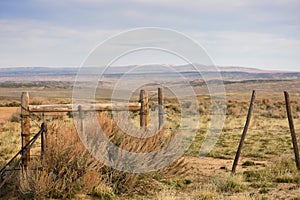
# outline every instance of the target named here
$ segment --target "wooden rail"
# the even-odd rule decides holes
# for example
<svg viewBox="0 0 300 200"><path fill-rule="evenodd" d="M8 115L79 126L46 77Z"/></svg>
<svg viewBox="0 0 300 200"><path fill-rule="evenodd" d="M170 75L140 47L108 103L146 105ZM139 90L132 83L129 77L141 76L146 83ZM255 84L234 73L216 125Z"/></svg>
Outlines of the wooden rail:
<svg viewBox="0 0 300 200"><path fill-rule="evenodd" d="M28 107L28 111L31 112L37 112L35 113L42 112L77 112L78 110L78 106L81 106L81 111L128 111L139 111L141 107L140 103L129 103L125 104L119 103L113 104L107 103L103 103L101 104L86 104L75 106L72 104L62 104L42 105L29 105Z"/></svg>

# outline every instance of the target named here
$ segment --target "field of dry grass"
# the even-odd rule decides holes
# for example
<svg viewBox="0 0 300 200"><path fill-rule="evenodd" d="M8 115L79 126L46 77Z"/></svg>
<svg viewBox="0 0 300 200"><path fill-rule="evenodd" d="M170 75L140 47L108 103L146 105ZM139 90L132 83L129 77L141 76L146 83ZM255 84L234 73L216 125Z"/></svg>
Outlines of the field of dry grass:
<svg viewBox="0 0 300 200"><path fill-rule="evenodd" d="M198 158L199 150L204 139L211 117L209 111L211 104L209 96L205 95L199 95L200 126L194 141L183 157L185 162L159 172L143 174L128 174L108 169L88 156L77 137L72 124L72 119L66 116L59 117L50 115L45 117L49 124L52 149L47 166L43 166L43 170L28 177L22 178L18 185L20 177L16 176L9 184L5 190L1 191L0 196L7 198L13 195L17 198L39 198L60 197L78 199L114 199L118 200L133 199L154 199L158 200L181 199L300 199L300 176L296 170L288 122L286 117L284 97L280 89L285 89L283 85L273 90L259 85L266 90L258 90L252 119L242 152L236 175L231 175L230 171L246 118L251 92L247 85L246 90L229 85L227 96L227 113L225 123L217 143L209 154L203 158ZM18 119L13 118L17 108L0 107L0 128L0 167L20 149L20 131ZM299 145L300 139L300 91L295 87L290 87L291 104L294 117L294 121ZM63 98L67 91L61 90L59 94L51 98L47 96L43 98L38 97L39 90L35 90L33 101L35 104L58 103L70 102L69 96ZM176 102L167 99L169 105L166 110L167 126L172 131L178 124L178 117L180 110L176 109ZM1 97L0 104L4 105L14 102L18 102L17 94L10 94L15 97ZM32 121L33 131L38 129L36 122L41 123L37 118ZM138 121L138 115L134 114L133 119ZM61 170L56 173L52 172L55 168ZM59 165L59 158L65 162ZM112 140L115 133L110 131ZM77 148L69 150L75 144ZM56 136L63 132L63 137ZM60 154L54 150L61 149ZM58 189L65 186L64 190ZM257 85L251 88L256 89ZM83 155L78 157L73 155ZM80 172L84 172L81 177Z"/></svg>

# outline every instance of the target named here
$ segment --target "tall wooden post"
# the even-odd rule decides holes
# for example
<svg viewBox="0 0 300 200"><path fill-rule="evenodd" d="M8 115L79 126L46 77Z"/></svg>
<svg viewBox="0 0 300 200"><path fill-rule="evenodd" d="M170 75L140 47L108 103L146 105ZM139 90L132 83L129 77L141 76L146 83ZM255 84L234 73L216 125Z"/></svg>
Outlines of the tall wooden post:
<svg viewBox="0 0 300 200"><path fill-rule="evenodd" d="M158 114L159 130L161 130L163 126L164 120L164 116L163 101L163 92L162 88L158 88Z"/></svg>
<svg viewBox="0 0 300 200"><path fill-rule="evenodd" d="M44 121L41 126L41 130L43 131L41 135L41 158L43 159L44 156L47 143L47 125Z"/></svg>
<svg viewBox="0 0 300 200"><path fill-rule="evenodd" d="M238 148L234 161L232 168L232 173L233 175L236 171L236 169L241 152L245 138L247 133L251 118L254 104L255 98L255 90L253 90L250 104L248 112L247 118L242 135Z"/></svg>
<svg viewBox="0 0 300 200"><path fill-rule="evenodd" d="M295 128L294 126L292 113L290 104L289 93L286 91L284 92L286 104L287 115L289 123L290 131L292 139L293 146L295 158L296 166L299 172L300 172L300 165L299 152L298 147L297 140L295 132Z"/></svg>
<svg viewBox="0 0 300 200"><path fill-rule="evenodd" d="M145 104L145 109L144 113L145 117L145 122L144 126L147 127L149 123L149 103L148 94L146 91L145 96L144 104L145 102L144 106Z"/></svg>
<svg viewBox="0 0 300 200"><path fill-rule="evenodd" d="M140 93L140 101L141 105L140 110L140 127L147 127L148 125L148 119L149 121L148 115L149 111L148 94L144 91L146 90L141 90Z"/></svg>
<svg viewBox="0 0 300 200"><path fill-rule="evenodd" d="M83 132L84 127L83 120L83 115L82 106L80 105L79 104L78 108L80 123L80 127L81 135Z"/></svg>
<svg viewBox="0 0 300 200"><path fill-rule="evenodd" d="M145 96L144 98L145 94L145 90L141 90L140 93L140 106L141 104L140 111L140 127L144 127L145 121L144 115L145 109L145 105L144 100Z"/></svg>
<svg viewBox="0 0 300 200"><path fill-rule="evenodd" d="M28 110L29 102L29 96L28 92L22 92L21 101L21 128L22 146L22 150L24 146L29 143L30 139L30 114ZM26 169L30 161L30 148L25 154L22 162L25 169Z"/></svg>

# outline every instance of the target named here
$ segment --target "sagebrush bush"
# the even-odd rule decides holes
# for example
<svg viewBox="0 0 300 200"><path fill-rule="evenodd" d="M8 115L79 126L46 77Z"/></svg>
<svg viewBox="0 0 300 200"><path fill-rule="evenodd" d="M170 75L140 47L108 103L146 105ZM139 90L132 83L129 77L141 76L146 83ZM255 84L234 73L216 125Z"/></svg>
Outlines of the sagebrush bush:
<svg viewBox="0 0 300 200"><path fill-rule="evenodd" d="M14 112L10 118L9 121L12 122L20 123L21 120L21 116L20 112Z"/></svg>
<svg viewBox="0 0 300 200"><path fill-rule="evenodd" d="M95 196L99 198L110 199L117 194L130 194L137 193L141 194L156 188L159 186L159 181L155 179L151 173L143 174L137 174L120 171L104 165L95 159L87 150L82 143L73 125L60 121L52 123L48 128L47 147L42 162L38 160L31 163L30 168L26 173L20 175L20 182L19 189L21 197L27 199L62 198L71 198L78 193L82 193ZM105 133L110 140L123 149L138 152L149 152L158 150L171 138L163 136L163 132L147 139L141 140L131 137L120 131L116 123L104 114L99 115L99 121ZM180 173L186 170L184 160L179 160L168 167L157 172L163 176ZM83 134L90 139L95 139L94 130L88 130ZM116 155L116 162L118 162L118 155ZM101 146L96 147L101 149Z"/></svg>
<svg viewBox="0 0 300 200"><path fill-rule="evenodd" d="M94 186L95 187L102 182L99 170L104 166L91 157L87 151L81 143L79 138L76 133L74 127L66 124L53 124L50 128L48 138L46 151L41 164L39 161L32 162L30 167L34 170L29 170L21 176L20 189L22 196L26 198L29 197L34 199L45 198L65 198L74 196L78 192L91 192ZM94 178L89 180L85 177Z"/></svg>

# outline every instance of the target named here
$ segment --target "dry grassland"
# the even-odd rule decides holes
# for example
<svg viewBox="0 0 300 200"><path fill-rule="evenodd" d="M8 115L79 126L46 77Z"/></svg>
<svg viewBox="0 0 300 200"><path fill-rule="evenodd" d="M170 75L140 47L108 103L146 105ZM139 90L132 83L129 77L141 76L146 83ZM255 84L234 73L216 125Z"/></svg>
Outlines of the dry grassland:
<svg viewBox="0 0 300 200"><path fill-rule="evenodd" d="M160 200L189 199L193 200L210 199L300 199L300 175L297 171L294 160L293 151L282 90L286 88L285 84L272 86L249 85L238 88L239 85L226 86L228 91L226 100L227 108L226 118L222 133L212 151L205 158L198 158L199 150L205 137L211 117L210 113L211 103L208 95L199 95L200 126L194 141L183 157L184 161L178 162L166 169L156 172L144 174L130 174L117 171L104 166L89 156L76 136L76 132L72 124L72 119L65 115L61 116L46 115L45 118L49 124L50 148L48 155L47 165L43 165L43 170L21 179L20 184L18 174L0 193L4 199L13 196L17 198L54 198L122 200L127 199L153 199ZM0 107L0 167L20 149L20 130L18 120L12 118L17 108ZM250 88L254 89L258 88L253 115L236 174L231 176L231 168L246 118L251 92ZM293 84L289 83L289 88L294 121L299 145L300 139L300 90L295 86L298 82ZM166 127L170 133L178 128L180 110L176 107L177 101L167 100L168 104L166 108ZM40 90L35 90L32 102L36 104L57 103L67 103L71 101L69 96L62 97L70 92L62 89L51 98L44 93L44 98L38 97ZM130 148L125 137L121 141L117 140L114 123L107 115L100 114L100 124L105 120L109 138L122 148ZM13 96L1 97L0 104L10 103L14 101L18 102L18 95L7 92ZM41 122L36 118L32 124L33 130L37 130L37 124ZM133 120L138 120L138 113L133 113ZM153 140L150 146L155 149L160 147L153 145ZM167 136L172 138L172 133ZM37 166L41 165L33 161ZM63 163L58 159L62 159Z"/></svg>

